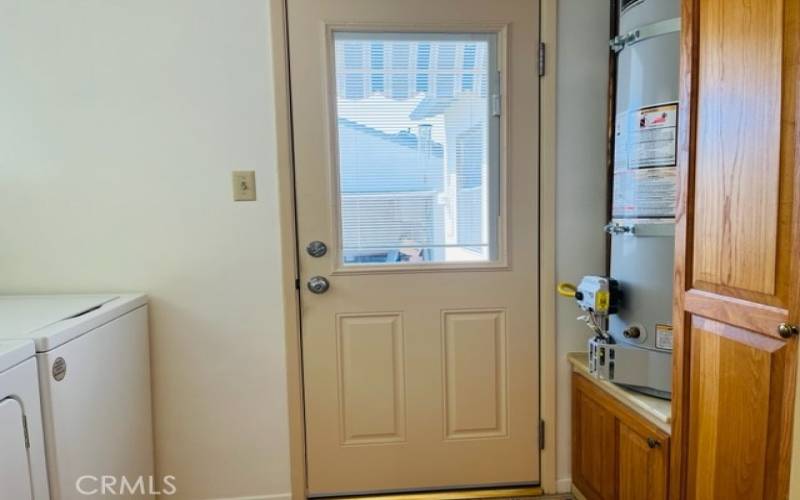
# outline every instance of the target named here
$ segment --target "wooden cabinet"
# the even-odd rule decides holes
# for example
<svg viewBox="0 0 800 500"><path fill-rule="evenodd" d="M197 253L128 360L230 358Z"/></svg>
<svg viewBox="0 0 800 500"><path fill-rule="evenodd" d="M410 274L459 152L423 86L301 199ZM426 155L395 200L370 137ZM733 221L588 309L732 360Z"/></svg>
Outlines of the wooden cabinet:
<svg viewBox="0 0 800 500"><path fill-rule="evenodd" d="M669 436L581 375L573 374L572 458L573 480L576 486L588 500L667 500Z"/></svg>
<svg viewBox="0 0 800 500"><path fill-rule="evenodd" d="M742 500L782 500L787 499L796 365L797 341L790 328L800 322L800 173L798 166L798 89L800 82L800 3L796 0L683 0L679 178L676 226L676 259L674 311L673 442L670 495L673 500L733 499Z"/></svg>
<svg viewBox="0 0 800 500"><path fill-rule="evenodd" d="M616 426L616 418L610 407L592 391L585 386L585 382L579 375L573 375L573 433L573 480L578 487L589 499L608 500L615 498L615 487L614 474L616 466L616 446L615 442Z"/></svg>
<svg viewBox="0 0 800 500"><path fill-rule="evenodd" d="M665 437L653 437L654 431L642 433L633 426L628 425L623 421L618 421L618 500L624 500L667 499L667 452L665 448L669 440Z"/></svg>

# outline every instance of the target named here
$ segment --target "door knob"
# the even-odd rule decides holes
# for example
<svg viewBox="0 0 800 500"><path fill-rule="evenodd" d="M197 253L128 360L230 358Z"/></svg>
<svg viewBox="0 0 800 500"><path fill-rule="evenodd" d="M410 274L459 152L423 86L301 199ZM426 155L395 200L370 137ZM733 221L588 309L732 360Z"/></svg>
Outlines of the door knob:
<svg viewBox="0 0 800 500"><path fill-rule="evenodd" d="M325 277L319 276L313 276L307 283L307 288L313 293L318 294L322 294L328 291L330 287L330 283Z"/></svg>
<svg viewBox="0 0 800 500"><path fill-rule="evenodd" d="M647 443L649 448L654 449L660 446L660 443L655 439L651 437L647 439Z"/></svg>
<svg viewBox="0 0 800 500"><path fill-rule="evenodd" d="M778 327L778 332L780 336L786 339L790 338L794 336L798 335L798 327L795 325L787 323L781 323Z"/></svg>

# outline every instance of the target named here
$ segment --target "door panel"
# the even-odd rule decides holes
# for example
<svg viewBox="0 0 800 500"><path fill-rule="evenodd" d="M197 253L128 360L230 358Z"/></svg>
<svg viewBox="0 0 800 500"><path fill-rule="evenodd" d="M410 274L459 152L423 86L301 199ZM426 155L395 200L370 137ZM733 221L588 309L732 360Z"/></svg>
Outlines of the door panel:
<svg viewBox="0 0 800 500"><path fill-rule="evenodd" d="M678 214L676 220L676 255L674 315L673 432L670 495L674 500L720 498L779 500L787 498L792 414L796 376L797 335L780 335L779 324L798 324L800 312L800 171L797 167L798 139L797 135L800 32L797 28L800 3L788 0L768 0L755 4L717 0L683 0L681 107Z"/></svg>
<svg viewBox="0 0 800 500"><path fill-rule="evenodd" d="M774 439L778 436L770 427L780 423L783 412L787 411L787 402L775 395L784 393L786 385L791 383L786 378L789 346L784 342L715 321L694 316L691 330L692 352L689 420L690 424L688 451L690 475L688 485L689 498L773 498L775 484L767 484L767 474L775 464L774 454L782 445Z"/></svg>
<svg viewBox="0 0 800 500"><path fill-rule="evenodd" d="M538 42L539 0L409 0L291 0L288 14L301 301L309 495L538 483L539 476L538 421L538 77L533 59ZM315 275L329 280L330 289L317 295L304 285ZM312 240L326 243L327 253L305 251Z"/></svg>
<svg viewBox="0 0 800 500"><path fill-rule="evenodd" d="M405 388L402 320L400 314L368 314L364 315L340 315L338 319L338 390L341 397L340 420L343 432L342 443L346 445L357 444L374 444L405 440L406 399Z"/></svg>
<svg viewBox="0 0 800 500"><path fill-rule="evenodd" d="M619 500L666 500L666 455L662 442L652 448L648 443L648 439L637 432L620 420L619 424L619 457L618 464L619 482Z"/></svg>
<svg viewBox="0 0 800 500"><path fill-rule="evenodd" d="M786 232L789 217L780 218L780 208L791 210L791 205L779 207L781 125L782 53L782 36L762 36L782 33L782 1L759 2L759 9L749 8L745 2L731 2L724 0L703 0L699 12L701 40L698 51L698 92L695 170L695 212L704 216L696 218L693 237L705 244L694 246L694 283L699 289L704 284L725 287L732 293L741 292L762 302L786 305L787 274L776 274L778 262L789 256L790 248L779 245L778 235Z"/></svg>
<svg viewBox="0 0 800 500"><path fill-rule="evenodd" d="M444 369L446 435L447 439L502 437L507 436L508 411L505 311L446 311L443 316L444 347Z"/></svg>
<svg viewBox="0 0 800 500"><path fill-rule="evenodd" d="M616 496L616 480L617 448L615 443L617 419L608 407L590 397L588 385L579 375L573 374L572 423L572 456L574 483L589 500L614 500Z"/></svg>

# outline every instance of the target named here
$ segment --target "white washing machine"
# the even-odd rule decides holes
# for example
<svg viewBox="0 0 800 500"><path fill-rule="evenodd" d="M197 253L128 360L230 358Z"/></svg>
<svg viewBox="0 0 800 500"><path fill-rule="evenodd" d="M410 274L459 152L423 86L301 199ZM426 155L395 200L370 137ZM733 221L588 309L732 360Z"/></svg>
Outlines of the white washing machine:
<svg viewBox="0 0 800 500"><path fill-rule="evenodd" d="M102 295L0 296L0 339L25 338L33 341L36 353L49 486L52 500L75 500L89 498L152 499L153 450L147 300L140 294Z"/></svg>
<svg viewBox="0 0 800 500"><path fill-rule="evenodd" d="M46 465L38 382L34 344L28 340L0 340L0 500L49 500Z"/></svg>

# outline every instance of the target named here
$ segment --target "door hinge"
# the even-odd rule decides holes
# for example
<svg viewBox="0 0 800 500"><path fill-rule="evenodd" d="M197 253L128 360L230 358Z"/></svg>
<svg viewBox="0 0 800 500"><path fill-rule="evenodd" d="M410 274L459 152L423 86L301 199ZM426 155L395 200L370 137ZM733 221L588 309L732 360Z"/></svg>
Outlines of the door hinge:
<svg viewBox="0 0 800 500"><path fill-rule="evenodd" d="M300 280L301 279L297 278L295 280L295 288L296 290L300 290Z"/></svg>
<svg viewBox="0 0 800 500"><path fill-rule="evenodd" d="M539 429L539 446L540 450L544 450L545 448L545 422L544 420L540 420Z"/></svg>
<svg viewBox="0 0 800 500"><path fill-rule="evenodd" d="M542 78L545 74L546 64L546 45L544 42L540 42L539 45L538 71L538 75Z"/></svg>
<svg viewBox="0 0 800 500"><path fill-rule="evenodd" d="M496 94L492 96L492 117L500 117L502 113L502 98L500 94Z"/></svg>
<svg viewBox="0 0 800 500"><path fill-rule="evenodd" d="M491 104L491 113L493 117L500 117L502 113L502 96L500 92L502 84L502 73L498 70L495 75L494 88L496 92L492 95Z"/></svg>
<svg viewBox="0 0 800 500"><path fill-rule="evenodd" d="M23 415L22 418L25 445L26 449L30 449L30 443L28 427L27 419L25 415Z"/></svg>

